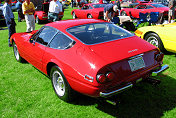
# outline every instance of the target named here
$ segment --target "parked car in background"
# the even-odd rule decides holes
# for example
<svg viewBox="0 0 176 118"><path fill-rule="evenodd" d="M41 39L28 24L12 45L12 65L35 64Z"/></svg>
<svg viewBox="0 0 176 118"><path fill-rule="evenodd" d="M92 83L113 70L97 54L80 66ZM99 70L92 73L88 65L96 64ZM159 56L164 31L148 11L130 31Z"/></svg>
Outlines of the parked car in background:
<svg viewBox="0 0 176 118"><path fill-rule="evenodd" d="M38 24L42 22L43 21L48 21L48 16L49 6L49 2L45 2L41 5L38 5L36 8L34 15L36 23L38 23ZM63 18L64 12L64 8L62 13L61 11L59 14L59 19L61 20Z"/></svg>
<svg viewBox="0 0 176 118"><path fill-rule="evenodd" d="M139 29L135 31L135 34L140 37L157 47L160 48L161 51L166 52L166 50L172 52L176 53L176 35L174 35L176 30L176 23L169 23L171 24L159 25L153 26L149 26L138 28Z"/></svg>
<svg viewBox="0 0 176 118"><path fill-rule="evenodd" d="M11 4L11 8L13 12L17 10L16 6L17 0L12 0Z"/></svg>
<svg viewBox="0 0 176 118"><path fill-rule="evenodd" d="M12 35L11 40L13 47L14 53L16 60L20 62L24 60L30 63L42 72L50 77L52 82L53 87L55 91L59 98L65 101L73 100L75 96L74 91L76 91L85 95L93 97L108 97L116 94L121 92L126 89L131 87L141 80L149 80L150 74L156 74L168 68L167 65L162 66L163 55L158 48L154 46L142 39L129 32L118 26L103 20L93 19L73 19L71 20L66 20L49 23L47 24L37 31L34 31L30 33L16 33Z"/></svg>
<svg viewBox="0 0 176 118"><path fill-rule="evenodd" d="M16 4L17 2L17 0L11 0L11 4Z"/></svg>
<svg viewBox="0 0 176 118"><path fill-rule="evenodd" d="M6 25L5 20L3 13L3 7L2 9L3 5L4 4L0 4L0 25L4 25L2 26Z"/></svg>
<svg viewBox="0 0 176 118"><path fill-rule="evenodd" d="M84 19L89 18L99 19L103 19L104 13L104 6L105 8L106 4L97 4L99 3L95 4L91 3L89 4L85 4L79 9L73 9L71 13L73 17L73 19L78 18Z"/></svg>
<svg viewBox="0 0 176 118"><path fill-rule="evenodd" d="M132 16L134 18L139 18L139 14L140 12L145 13L158 12L163 13L164 18L165 17L168 17L168 14L169 8L161 4L153 3L139 3L136 7L132 8L125 8L120 11L122 16Z"/></svg>

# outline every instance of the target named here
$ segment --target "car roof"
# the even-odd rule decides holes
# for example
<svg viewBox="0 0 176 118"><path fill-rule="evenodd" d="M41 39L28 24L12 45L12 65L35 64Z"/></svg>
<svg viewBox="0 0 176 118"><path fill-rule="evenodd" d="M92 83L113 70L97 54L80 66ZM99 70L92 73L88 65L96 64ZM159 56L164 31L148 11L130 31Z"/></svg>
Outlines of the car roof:
<svg viewBox="0 0 176 118"><path fill-rule="evenodd" d="M46 24L45 26L48 26L53 27L60 30L66 30L68 28L72 27L86 24L97 23L105 22L107 21L96 19L69 19L71 20L66 20L58 21Z"/></svg>

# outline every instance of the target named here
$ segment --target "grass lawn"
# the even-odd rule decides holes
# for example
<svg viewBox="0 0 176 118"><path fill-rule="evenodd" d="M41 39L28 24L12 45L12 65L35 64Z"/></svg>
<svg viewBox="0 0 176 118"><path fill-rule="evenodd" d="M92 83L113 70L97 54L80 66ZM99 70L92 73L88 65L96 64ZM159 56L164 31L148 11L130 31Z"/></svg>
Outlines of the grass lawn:
<svg viewBox="0 0 176 118"><path fill-rule="evenodd" d="M49 78L42 74L30 64L26 63L18 63L15 59L13 53L13 49L8 47L8 30L0 30L0 90L0 118L45 118L49 117L66 118L111 118L115 117L122 118L161 118L159 117L168 118L176 118L176 59L175 55L165 55L164 60L164 64L168 64L170 68L158 76L157 78L162 80L161 84L157 86L153 86L149 84L145 83L139 84L133 88L119 95L121 100L120 104L116 107L112 105L108 104L104 104L93 98L81 95L72 103L68 103L61 101L55 94L51 82ZM18 13L14 12L17 25L16 28L17 32L25 32L26 28L25 22L17 23L17 14ZM71 8L65 10L64 19L71 19ZM43 26L41 25L36 25L36 30Z"/></svg>

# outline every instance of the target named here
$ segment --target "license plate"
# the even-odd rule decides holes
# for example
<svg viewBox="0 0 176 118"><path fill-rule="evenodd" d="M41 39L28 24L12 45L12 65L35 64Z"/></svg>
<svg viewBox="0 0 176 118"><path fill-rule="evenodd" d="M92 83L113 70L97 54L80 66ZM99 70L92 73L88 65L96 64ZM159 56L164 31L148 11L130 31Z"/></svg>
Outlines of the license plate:
<svg viewBox="0 0 176 118"><path fill-rule="evenodd" d="M138 57L128 61L129 64L132 72L142 68L145 67L145 64L142 56L140 56Z"/></svg>

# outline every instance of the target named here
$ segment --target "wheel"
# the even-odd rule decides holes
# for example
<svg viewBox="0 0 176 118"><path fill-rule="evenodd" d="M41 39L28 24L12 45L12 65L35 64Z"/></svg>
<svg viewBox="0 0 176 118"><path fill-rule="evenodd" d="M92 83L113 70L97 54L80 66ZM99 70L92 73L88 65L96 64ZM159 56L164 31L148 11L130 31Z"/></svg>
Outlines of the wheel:
<svg viewBox="0 0 176 118"><path fill-rule="evenodd" d="M14 55L17 61L20 62L24 62L25 61L20 55L16 44L15 43L14 41L13 43L13 47Z"/></svg>
<svg viewBox="0 0 176 118"><path fill-rule="evenodd" d="M36 20L35 20L38 25L39 23L40 25L41 21L38 17L39 16L36 16Z"/></svg>
<svg viewBox="0 0 176 118"><path fill-rule="evenodd" d="M93 18L92 15L88 14L87 18Z"/></svg>
<svg viewBox="0 0 176 118"><path fill-rule="evenodd" d="M74 97L74 92L72 88L71 88L64 75L58 66L54 66L51 68L50 75L52 81L52 85L55 91L55 92L60 99L65 101L68 102L72 101Z"/></svg>
<svg viewBox="0 0 176 118"><path fill-rule="evenodd" d="M166 51L162 42L159 36L155 33L151 33L147 34L144 38L144 39L153 45L157 47L163 52L165 52Z"/></svg>
<svg viewBox="0 0 176 118"><path fill-rule="evenodd" d="M122 11L121 14L121 16L127 16L127 15L125 11Z"/></svg>
<svg viewBox="0 0 176 118"><path fill-rule="evenodd" d="M77 17L74 11L72 15L73 19L76 19Z"/></svg>

